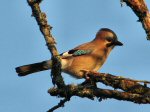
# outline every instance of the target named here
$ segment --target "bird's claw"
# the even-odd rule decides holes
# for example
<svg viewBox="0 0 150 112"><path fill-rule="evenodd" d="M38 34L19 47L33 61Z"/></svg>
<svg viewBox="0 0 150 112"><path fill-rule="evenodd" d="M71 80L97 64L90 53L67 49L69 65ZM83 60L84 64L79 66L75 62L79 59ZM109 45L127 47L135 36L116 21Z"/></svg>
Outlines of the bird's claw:
<svg viewBox="0 0 150 112"><path fill-rule="evenodd" d="M81 70L84 74L84 78L86 79L82 84L82 85L90 87L97 87L96 82L95 82L91 79L90 78L88 75L90 72L89 70Z"/></svg>
<svg viewBox="0 0 150 112"><path fill-rule="evenodd" d="M84 77L86 80L89 80L90 78L88 75L90 71L88 70L83 70L85 69L81 70L82 73L83 71Z"/></svg>

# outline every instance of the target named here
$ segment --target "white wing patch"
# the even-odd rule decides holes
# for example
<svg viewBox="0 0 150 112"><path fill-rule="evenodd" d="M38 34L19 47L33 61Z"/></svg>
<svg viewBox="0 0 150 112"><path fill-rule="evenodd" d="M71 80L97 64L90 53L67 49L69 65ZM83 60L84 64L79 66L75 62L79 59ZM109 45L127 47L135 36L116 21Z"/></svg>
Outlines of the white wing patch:
<svg viewBox="0 0 150 112"><path fill-rule="evenodd" d="M65 52L61 55L64 57L69 57L73 55L68 53L69 52Z"/></svg>

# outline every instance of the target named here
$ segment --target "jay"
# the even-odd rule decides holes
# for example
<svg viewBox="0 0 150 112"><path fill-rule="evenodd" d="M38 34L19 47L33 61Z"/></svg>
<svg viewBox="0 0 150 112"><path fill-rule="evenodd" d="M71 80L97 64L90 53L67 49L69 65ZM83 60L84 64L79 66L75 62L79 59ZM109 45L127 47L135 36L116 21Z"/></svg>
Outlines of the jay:
<svg viewBox="0 0 150 112"><path fill-rule="evenodd" d="M78 46L72 49L67 52L60 54L62 67L62 72L64 72L76 78L84 78L85 76L85 72L83 71L93 71L97 72L102 66L106 60L112 49L116 46L120 46L124 45L119 41L118 42L117 36L113 31L107 28L101 28L97 33L94 39L91 41ZM29 74L46 70L51 69L52 65L52 60L48 60L41 62L27 65L21 66L16 68L16 72L18 73L18 76L25 76Z"/></svg>

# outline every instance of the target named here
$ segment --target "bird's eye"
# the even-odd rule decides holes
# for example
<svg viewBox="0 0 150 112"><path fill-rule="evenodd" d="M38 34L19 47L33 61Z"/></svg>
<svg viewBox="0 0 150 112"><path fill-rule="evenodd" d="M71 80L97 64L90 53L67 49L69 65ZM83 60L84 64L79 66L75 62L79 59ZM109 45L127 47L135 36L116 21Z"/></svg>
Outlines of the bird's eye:
<svg viewBox="0 0 150 112"><path fill-rule="evenodd" d="M109 37L108 37L105 39L109 42L112 42L113 39Z"/></svg>

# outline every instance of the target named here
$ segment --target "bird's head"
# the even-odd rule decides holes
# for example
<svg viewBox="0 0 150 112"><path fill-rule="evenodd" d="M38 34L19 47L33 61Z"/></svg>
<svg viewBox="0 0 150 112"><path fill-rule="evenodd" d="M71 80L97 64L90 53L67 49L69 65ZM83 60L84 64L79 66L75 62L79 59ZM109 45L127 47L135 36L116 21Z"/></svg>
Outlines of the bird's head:
<svg viewBox="0 0 150 112"><path fill-rule="evenodd" d="M96 41L100 42L101 45L103 45L108 48L112 48L111 49L115 47L116 46L122 46L123 45L119 40L118 42L117 36L113 31L107 28L104 28L100 29L97 33L95 38L94 41Z"/></svg>

